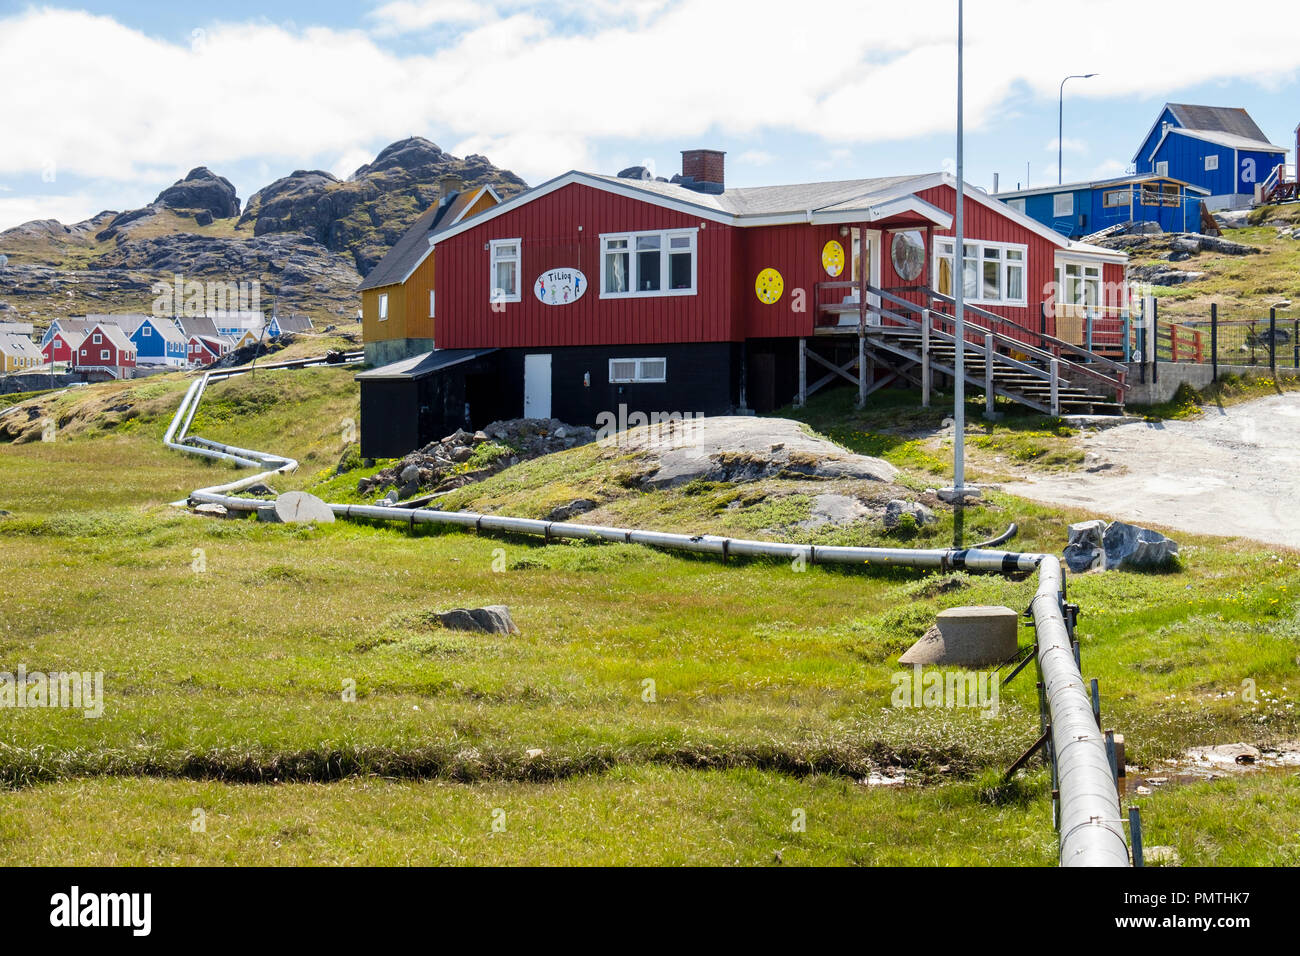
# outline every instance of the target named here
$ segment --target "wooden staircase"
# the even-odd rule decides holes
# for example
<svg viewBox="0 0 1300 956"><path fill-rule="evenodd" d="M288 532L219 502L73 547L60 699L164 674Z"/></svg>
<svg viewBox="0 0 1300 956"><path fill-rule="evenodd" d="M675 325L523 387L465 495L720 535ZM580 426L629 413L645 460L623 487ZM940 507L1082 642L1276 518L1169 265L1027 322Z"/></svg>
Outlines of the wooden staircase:
<svg viewBox="0 0 1300 956"><path fill-rule="evenodd" d="M813 341L825 336L855 336L858 341L857 358L842 366L829 361L800 340L800 404L810 392L838 376L858 384L860 403L875 389L901 378L920 385L923 403L928 405L934 373L956 378L957 337L951 299L927 289L908 289L922 303L867 285L868 304L846 303L821 307L820 314L832 320L817 327ZM1082 347L1029 329L982 309L967 306L962 343L963 379L969 385L1049 415L1121 415L1124 408L1126 366ZM806 371L808 357L831 371L809 388ZM862 370L873 366L887 371L870 382ZM843 317L857 313L858 322L846 325ZM849 371L856 364L858 376Z"/></svg>

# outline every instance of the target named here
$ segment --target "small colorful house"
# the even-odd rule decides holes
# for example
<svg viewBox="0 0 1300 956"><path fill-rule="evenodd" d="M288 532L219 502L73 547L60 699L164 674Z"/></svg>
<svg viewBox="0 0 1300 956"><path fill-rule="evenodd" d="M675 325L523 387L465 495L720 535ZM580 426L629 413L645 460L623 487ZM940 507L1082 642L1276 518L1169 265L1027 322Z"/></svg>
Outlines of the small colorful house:
<svg viewBox="0 0 1300 956"><path fill-rule="evenodd" d="M438 233L501 202L500 197L490 186L466 189L460 177L448 176L441 181L439 200L421 215L385 256L367 275L358 288L362 295L362 327L367 362L373 365L385 364L433 349L436 305L434 274L434 240Z"/></svg>
<svg viewBox="0 0 1300 956"><path fill-rule="evenodd" d="M297 313L282 316L274 313L267 324L266 335L268 339L277 338L284 334L309 333L315 330L311 319L308 315Z"/></svg>
<svg viewBox="0 0 1300 956"><path fill-rule="evenodd" d="M27 336L10 333L0 333L0 373L30 372L44 365L44 359L40 348Z"/></svg>
<svg viewBox="0 0 1300 956"><path fill-rule="evenodd" d="M187 343L187 360L190 365L210 365L231 352L235 347L235 341L227 336L216 334L196 334L190 337Z"/></svg>
<svg viewBox="0 0 1300 956"><path fill-rule="evenodd" d="M1155 222L1164 232L1200 232L1202 203L1210 196L1208 190L1171 178L1145 174L1088 182L1080 182L995 193L996 198L1016 210L1072 239L1092 234L1112 226L1137 222Z"/></svg>
<svg viewBox="0 0 1300 956"><path fill-rule="evenodd" d="M55 364L70 365L74 364L79 347L86 336L86 332L70 330L55 330L52 335L48 335L41 348L46 363Z"/></svg>
<svg viewBox="0 0 1300 956"><path fill-rule="evenodd" d="M955 281L963 281L970 323L986 322L1004 362L1026 352L1075 347L1083 362L1102 358L1081 345L1101 329L1119 344L1127 256L1074 241L972 187L966 187L964 254L954 257L955 179L943 174L726 189L721 150L687 150L680 176L661 181L636 168L615 176L571 171L433 234L439 273L437 349L360 373L363 456L395 456L456 429L520 415L589 425L617 412L722 414L734 410L769 411L838 378L854 379L864 394L894 381L921 381L911 342L901 346L895 334L949 311ZM1097 396L1086 396L1079 406L1092 408Z"/></svg>
<svg viewBox="0 0 1300 956"><path fill-rule="evenodd" d="M139 365L159 365L177 367L183 367L187 362L187 340L173 320L169 318L160 318L151 316L143 320L131 334L130 338L137 350L137 360Z"/></svg>
<svg viewBox="0 0 1300 956"><path fill-rule="evenodd" d="M1279 165L1285 166L1287 149L1271 143L1245 109L1178 104L1166 104L1134 156L1135 172L1176 179L1208 191L1206 206L1210 211L1249 207L1256 199L1256 186L1264 183Z"/></svg>
<svg viewBox="0 0 1300 956"><path fill-rule="evenodd" d="M116 378L130 377L137 364L136 348L119 326L110 322L100 322L95 325L81 342L76 353L73 366L77 371L102 372Z"/></svg>

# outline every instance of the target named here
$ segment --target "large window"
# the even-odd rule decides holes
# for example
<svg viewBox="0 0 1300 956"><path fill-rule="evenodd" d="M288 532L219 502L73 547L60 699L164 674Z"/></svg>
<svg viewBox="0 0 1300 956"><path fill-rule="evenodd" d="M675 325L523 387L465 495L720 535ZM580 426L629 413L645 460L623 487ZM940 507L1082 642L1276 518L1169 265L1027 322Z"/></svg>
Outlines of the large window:
<svg viewBox="0 0 1300 956"><path fill-rule="evenodd" d="M1126 188L1122 189L1110 190L1103 193L1103 208L1109 208L1131 206L1132 199L1130 189Z"/></svg>
<svg viewBox="0 0 1300 956"><path fill-rule="evenodd" d="M1026 304L1025 275L1027 246L980 242L965 242L963 261L963 297L967 302L989 305L1022 305ZM956 243L951 239L940 239L935 242L936 254L934 271L936 290L944 295L954 295L954 269L953 254Z"/></svg>
<svg viewBox="0 0 1300 956"><path fill-rule="evenodd" d="M696 290L696 230L677 230L602 235L601 276L601 298L693 294Z"/></svg>
<svg viewBox="0 0 1300 956"><path fill-rule="evenodd" d="M609 383L666 382L666 358L621 358L609 360Z"/></svg>
<svg viewBox="0 0 1300 956"><path fill-rule="evenodd" d="M1053 213L1054 217L1067 217L1074 215L1074 197L1073 193L1058 193L1053 196Z"/></svg>
<svg viewBox="0 0 1300 956"><path fill-rule="evenodd" d="M492 302L520 302L521 239L491 240L490 247L491 268L490 279L491 283L490 298Z"/></svg>
<svg viewBox="0 0 1300 956"><path fill-rule="evenodd" d="M1059 304L1093 308L1097 307L1101 300L1102 266L1079 263L1065 263L1056 267L1057 296Z"/></svg>

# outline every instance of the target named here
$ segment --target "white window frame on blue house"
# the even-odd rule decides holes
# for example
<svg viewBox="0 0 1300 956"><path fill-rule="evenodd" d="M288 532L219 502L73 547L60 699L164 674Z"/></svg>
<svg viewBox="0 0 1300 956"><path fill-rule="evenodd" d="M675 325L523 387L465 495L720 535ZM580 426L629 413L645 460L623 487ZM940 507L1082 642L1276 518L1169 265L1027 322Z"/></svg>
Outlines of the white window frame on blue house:
<svg viewBox="0 0 1300 956"><path fill-rule="evenodd" d="M1053 194L1053 214L1054 218L1059 218L1070 217L1074 215L1074 195L1072 191Z"/></svg>
<svg viewBox="0 0 1300 956"><path fill-rule="evenodd" d="M1216 154L1205 155L1204 164L1205 171L1215 171L1219 169L1219 156Z"/></svg>

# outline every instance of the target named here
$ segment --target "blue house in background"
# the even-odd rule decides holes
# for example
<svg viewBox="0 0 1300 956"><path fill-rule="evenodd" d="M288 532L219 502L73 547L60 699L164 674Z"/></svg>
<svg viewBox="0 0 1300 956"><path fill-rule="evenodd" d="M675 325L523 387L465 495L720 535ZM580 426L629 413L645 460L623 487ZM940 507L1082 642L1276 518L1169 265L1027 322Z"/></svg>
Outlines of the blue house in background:
<svg viewBox="0 0 1300 956"><path fill-rule="evenodd" d="M1209 195L1207 190L1167 177L1152 175L1135 175L1098 181L1074 183L996 193L995 198L1071 239L1081 238L1111 226L1133 222L1154 222L1165 232L1200 232L1201 204Z"/></svg>
<svg viewBox="0 0 1300 956"><path fill-rule="evenodd" d="M142 321L130 337L131 342L136 346L137 364L162 365L181 367L187 363L187 339L172 320L168 318L150 317Z"/></svg>
<svg viewBox="0 0 1300 956"><path fill-rule="evenodd" d="M1275 167L1286 162L1287 149L1269 143L1264 133L1244 109L1177 104L1166 104L1136 153L1134 160L1136 173L1172 177L1208 191L1207 208L1211 210L1249 207L1255 197L1255 187L1269 178Z"/></svg>

